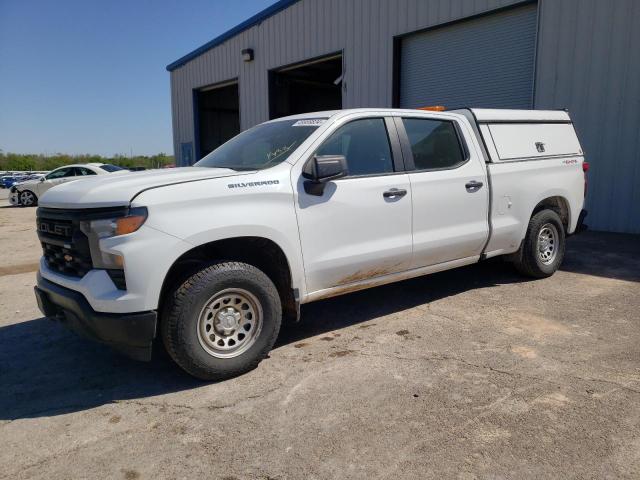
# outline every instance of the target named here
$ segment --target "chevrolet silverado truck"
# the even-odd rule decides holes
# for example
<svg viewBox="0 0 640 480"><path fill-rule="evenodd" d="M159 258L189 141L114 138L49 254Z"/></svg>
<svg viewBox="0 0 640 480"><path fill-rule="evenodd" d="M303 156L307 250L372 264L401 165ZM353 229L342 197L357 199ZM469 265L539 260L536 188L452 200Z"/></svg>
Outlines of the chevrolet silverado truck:
<svg viewBox="0 0 640 480"><path fill-rule="evenodd" d="M37 230L43 250L35 291L42 314L135 358L149 361L155 337L160 336L169 355L189 374L205 380L229 378L255 368L272 348L283 320L298 320L301 304L383 284L471 264L502 255L524 274L536 278L550 277L559 267L565 253L565 238L583 229L587 163L567 111L472 109L441 111L382 109L356 109L296 115L267 122L244 131L190 167L116 175L102 175L57 187L42 195L37 212Z"/></svg>

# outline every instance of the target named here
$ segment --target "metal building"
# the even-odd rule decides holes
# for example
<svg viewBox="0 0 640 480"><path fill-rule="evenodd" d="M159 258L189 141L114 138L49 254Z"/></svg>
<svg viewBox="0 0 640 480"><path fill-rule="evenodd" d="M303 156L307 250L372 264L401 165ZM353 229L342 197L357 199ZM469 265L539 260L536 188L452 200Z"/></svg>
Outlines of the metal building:
<svg viewBox="0 0 640 480"><path fill-rule="evenodd" d="M171 80L174 149L178 164L189 165L239 131L269 119L293 113L340 108L388 106L413 107L428 105L555 109L569 109L590 165L588 202L590 227L603 230L640 233L640 4L638 0L552 0L524 1L514 0L283 0L169 65Z"/></svg>

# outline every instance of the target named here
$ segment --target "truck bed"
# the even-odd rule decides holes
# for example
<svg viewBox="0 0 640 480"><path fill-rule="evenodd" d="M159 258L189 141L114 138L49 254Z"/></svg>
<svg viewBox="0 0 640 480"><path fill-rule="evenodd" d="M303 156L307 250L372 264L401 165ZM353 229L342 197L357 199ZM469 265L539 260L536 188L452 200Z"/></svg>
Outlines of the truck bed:
<svg viewBox="0 0 640 480"><path fill-rule="evenodd" d="M488 222L490 231L489 238L482 257L487 258L516 251L526 231L530 214L543 202L557 210L564 222L568 234L575 233L584 201L584 178L583 169L584 155L569 114L562 110L459 109L452 112L466 116L476 137L486 164L490 193Z"/></svg>

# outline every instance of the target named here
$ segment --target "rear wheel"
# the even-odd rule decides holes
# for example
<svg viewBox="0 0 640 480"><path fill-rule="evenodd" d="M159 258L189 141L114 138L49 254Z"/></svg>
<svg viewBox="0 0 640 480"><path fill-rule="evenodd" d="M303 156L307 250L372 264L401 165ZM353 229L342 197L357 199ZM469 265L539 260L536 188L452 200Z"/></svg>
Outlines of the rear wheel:
<svg viewBox="0 0 640 480"><path fill-rule="evenodd" d="M25 190L19 194L20 204L28 207L37 205L37 196L32 192L28 190Z"/></svg>
<svg viewBox="0 0 640 480"><path fill-rule="evenodd" d="M565 229L559 216L554 210L542 210L534 215L530 220L526 236L514 264L518 271L525 275L536 278L543 278L551 276L559 267L563 261L565 249Z"/></svg>
<svg viewBox="0 0 640 480"><path fill-rule="evenodd" d="M279 295L272 281L261 271L250 265L238 262L225 262L209 265L191 276L174 290L162 311L161 332L166 350L176 363L193 376L206 380L219 380L239 375L255 368L271 349L279 332L282 314Z"/></svg>

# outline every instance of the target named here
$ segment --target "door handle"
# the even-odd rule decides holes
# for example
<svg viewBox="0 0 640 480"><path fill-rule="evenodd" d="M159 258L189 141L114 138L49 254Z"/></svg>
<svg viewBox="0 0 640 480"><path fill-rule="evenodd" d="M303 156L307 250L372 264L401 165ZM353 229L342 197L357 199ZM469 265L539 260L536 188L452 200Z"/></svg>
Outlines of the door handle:
<svg viewBox="0 0 640 480"><path fill-rule="evenodd" d="M465 184L465 187L468 192L472 193L477 191L483 186L483 182L479 182L474 180Z"/></svg>
<svg viewBox="0 0 640 480"><path fill-rule="evenodd" d="M394 198L398 197L399 198L404 196L407 194L407 190L403 189L401 189L393 188L389 190L384 192L383 195L384 198Z"/></svg>

